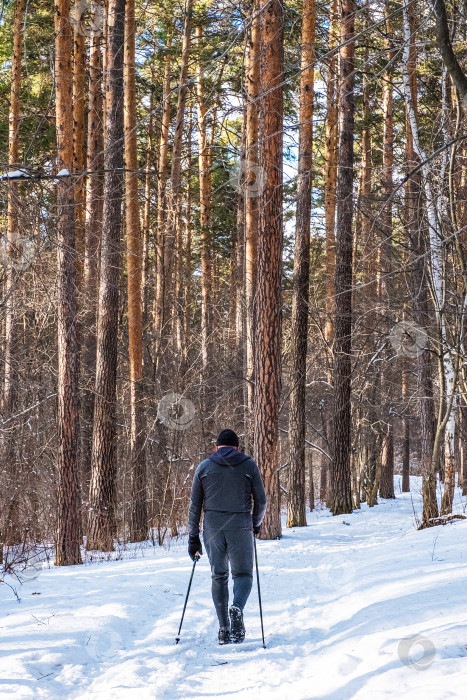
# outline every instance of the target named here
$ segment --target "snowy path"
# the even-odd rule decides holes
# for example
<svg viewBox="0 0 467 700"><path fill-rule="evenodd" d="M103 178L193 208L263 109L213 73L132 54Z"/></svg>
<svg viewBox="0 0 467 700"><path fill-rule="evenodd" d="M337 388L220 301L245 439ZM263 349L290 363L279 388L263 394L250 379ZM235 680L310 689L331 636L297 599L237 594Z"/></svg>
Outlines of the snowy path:
<svg viewBox="0 0 467 700"><path fill-rule="evenodd" d="M328 700L404 698L427 699L466 698L467 645L467 520L421 532L415 531L410 494L402 494L396 477L396 499L334 519L326 510L308 514L308 528L285 530L281 542L258 542L267 650L262 650L256 584L245 612L247 639L243 645L217 646L217 626L210 596L210 579L206 556L197 566L180 645L174 643L191 568L183 541L169 550L147 550L143 557L79 567L44 570L38 579L21 587L21 604L15 602L7 586L0 586L0 697L32 698L195 699L224 697L280 700L321 698ZM418 479L412 480L415 510L419 510ZM459 507L463 499L456 491Z"/></svg>

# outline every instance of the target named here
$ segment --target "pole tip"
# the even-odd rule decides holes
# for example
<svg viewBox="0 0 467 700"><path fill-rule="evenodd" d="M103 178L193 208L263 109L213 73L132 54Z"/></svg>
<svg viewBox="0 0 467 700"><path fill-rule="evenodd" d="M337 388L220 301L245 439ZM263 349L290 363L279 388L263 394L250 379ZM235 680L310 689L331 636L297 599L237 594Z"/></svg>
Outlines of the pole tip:
<svg viewBox="0 0 467 700"><path fill-rule="evenodd" d="M178 644L180 640L180 639L178 636L176 639L176 644Z"/></svg>

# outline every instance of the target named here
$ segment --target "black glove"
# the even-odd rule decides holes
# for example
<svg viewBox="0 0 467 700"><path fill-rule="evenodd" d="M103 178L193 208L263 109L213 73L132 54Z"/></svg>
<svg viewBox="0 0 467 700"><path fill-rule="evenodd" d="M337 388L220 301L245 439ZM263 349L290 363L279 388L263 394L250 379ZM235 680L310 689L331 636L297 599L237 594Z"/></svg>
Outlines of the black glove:
<svg viewBox="0 0 467 700"><path fill-rule="evenodd" d="M203 552L199 535L189 537L188 552L191 559L195 562L195 556L197 552L201 556Z"/></svg>
<svg viewBox="0 0 467 700"><path fill-rule="evenodd" d="M255 536L258 536L260 534L261 530L261 525L258 525L253 527L253 532Z"/></svg>

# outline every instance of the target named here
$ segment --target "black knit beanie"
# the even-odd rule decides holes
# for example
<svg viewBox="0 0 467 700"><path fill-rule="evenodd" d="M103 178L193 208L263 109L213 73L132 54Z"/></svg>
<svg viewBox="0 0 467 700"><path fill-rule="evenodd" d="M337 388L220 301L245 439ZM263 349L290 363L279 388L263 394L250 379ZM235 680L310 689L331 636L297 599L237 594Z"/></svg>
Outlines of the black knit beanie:
<svg viewBox="0 0 467 700"><path fill-rule="evenodd" d="M216 441L216 446L224 445L238 447L239 445L239 439L236 433L229 429L225 429L220 432Z"/></svg>

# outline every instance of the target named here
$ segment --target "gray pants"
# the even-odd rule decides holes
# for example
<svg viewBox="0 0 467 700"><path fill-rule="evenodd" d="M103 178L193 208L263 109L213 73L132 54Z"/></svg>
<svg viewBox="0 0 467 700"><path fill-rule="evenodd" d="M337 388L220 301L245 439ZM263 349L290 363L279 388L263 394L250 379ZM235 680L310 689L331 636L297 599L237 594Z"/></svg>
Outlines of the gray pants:
<svg viewBox="0 0 467 700"><path fill-rule="evenodd" d="M254 554L252 529L238 529L210 528L207 524L205 518L203 537L205 547L211 567L212 577L212 595L220 626L225 628L229 627L228 603L229 595L228 587L229 569L229 561L232 570L234 599L233 604L243 610L251 591L253 578L253 562Z"/></svg>

